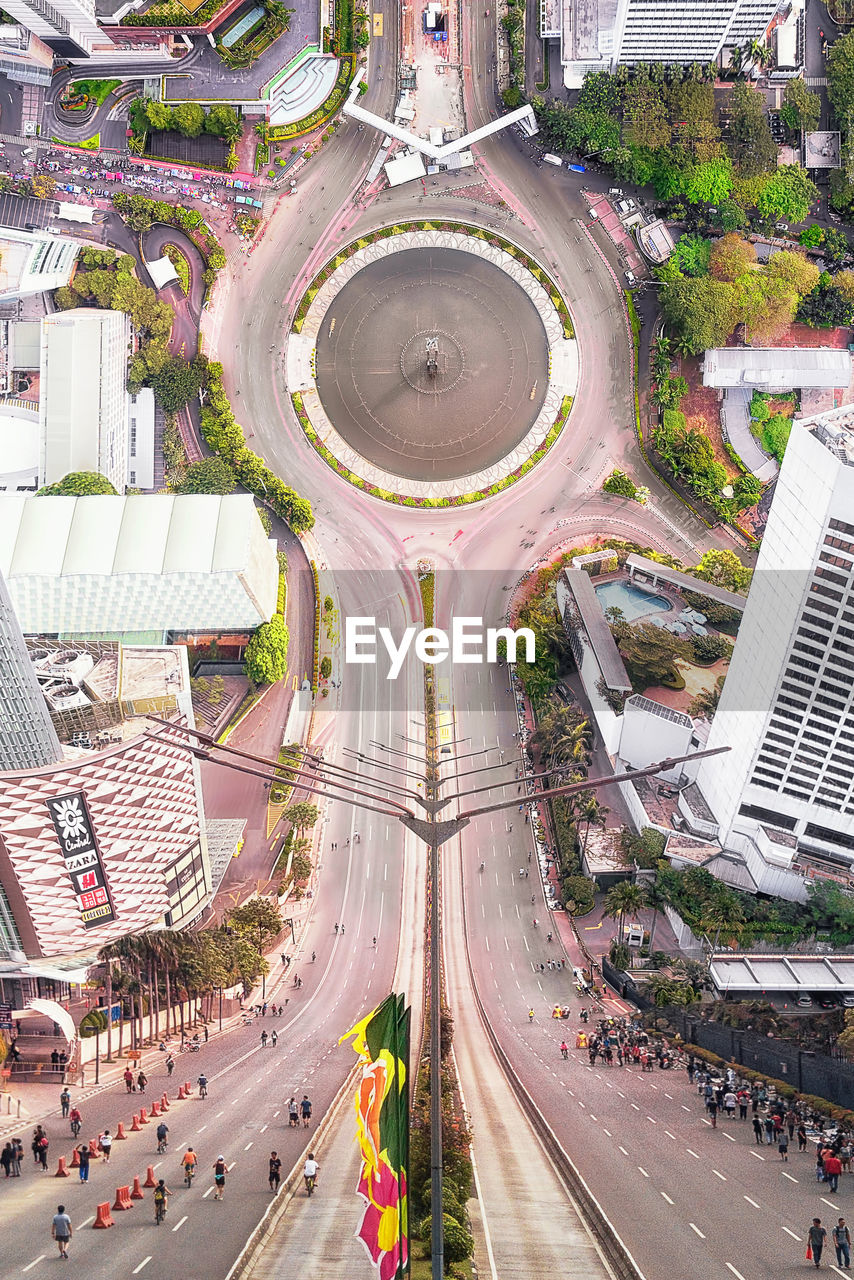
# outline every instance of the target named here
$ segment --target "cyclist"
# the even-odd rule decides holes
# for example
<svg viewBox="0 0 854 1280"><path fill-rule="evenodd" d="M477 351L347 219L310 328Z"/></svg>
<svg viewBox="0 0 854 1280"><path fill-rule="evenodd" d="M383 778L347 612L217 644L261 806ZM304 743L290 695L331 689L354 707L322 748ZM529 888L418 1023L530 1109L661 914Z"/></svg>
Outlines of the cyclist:
<svg viewBox="0 0 854 1280"><path fill-rule="evenodd" d="M528 1013L529 1021L531 1023L534 1019L535 1014L533 1008L530 1008Z"/></svg>
<svg viewBox="0 0 854 1280"><path fill-rule="evenodd" d="M564 1060L567 1060L568 1056L568 1047L565 1041L560 1044L560 1051Z"/></svg>
<svg viewBox="0 0 854 1280"><path fill-rule="evenodd" d="M373 947L376 948L377 944L377 937L373 935Z"/></svg>
<svg viewBox="0 0 854 1280"><path fill-rule="evenodd" d="M82 1117L79 1110L76 1106L71 1109L69 1116L71 1131L75 1139L79 1134L82 1122Z"/></svg>
<svg viewBox="0 0 854 1280"><path fill-rule="evenodd" d="M166 1187L164 1179L160 1178L155 1188L153 1195L155 1207L155 1221L158 1226L166 1214L168 1197L171 1193L170 1189Z"/></svg>
<svg viewBox="0 0 854 1280"><path fill-rule="evenodd" d="M165 1122L161 1121L157 1127L156 1134L158 1141L158 1146L157 1148L158 1154L164 1154L167 1149L167 1142L169 1130Z"/></svg>
<svg viewBox="0 0 854 1280"><path fill-rule="evenodd" d="M262 1047L266 1047L268 1035L265 1029L261 1034L260 1038Z"/></svg>
<svg viewBox="0 0 854 1280"><path fill-rule="evenodd" d="M224 1158L221 1154L217 1159L213 1167L215 1189L214 1198L221 1201L223 1197L227 1170Z"/></svg>
<svg viewBox="0 0 854 1280"><path fill-rule="evenodd" d="M181 1162L184 1168L186 1183L188 1187L191 1185L195 1172L197 1157L192 1147L188 1147L182 1158Z"/></svg>
<svg viewBox="0 0 854 1280"><path fill-rule="evenodd" d="M277 1044L278 1036L277 1031L273 1030L271 1034L271 1043L274 1048Z"/></svg>
<svg viewBox="0 0 854 1280"><path fill-rule="evenodd" d="M199 1094L202 1099L206 1098L207 1094L207 1086L208 1082L206 1076L203 1072L198 1078L197 1082L199 1086Z"/></svg>
<svg viewBox="0 0 854 1280"><path fill-rule="evenodd" d="M304 1178L308 1195L311 1195L315 1186L319 1169L319 1165L315 1159L314 1154L310 1152L304 1164Z"/></svg>
<svg viewBox="0 0 854 1280"><path fill-rule="evenodd" d="M485 864L482 860L479 867L479 872L483 872L485 868Z"/></svg>

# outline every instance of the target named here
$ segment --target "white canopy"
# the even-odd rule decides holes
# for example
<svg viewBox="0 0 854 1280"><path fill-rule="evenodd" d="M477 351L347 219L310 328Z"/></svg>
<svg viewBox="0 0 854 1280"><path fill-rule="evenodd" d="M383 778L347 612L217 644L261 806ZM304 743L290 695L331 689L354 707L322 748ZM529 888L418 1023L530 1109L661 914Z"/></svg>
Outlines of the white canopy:
<svg viewBox="0 0 854 1280"><path fill-rule="evenodd" d="M31 1008L53 1020L60 1027L66 1039L70 1044L76 1037L76 1028L71 1014L58 1002L40 998L28 1000L27 1008Z"/></svg>

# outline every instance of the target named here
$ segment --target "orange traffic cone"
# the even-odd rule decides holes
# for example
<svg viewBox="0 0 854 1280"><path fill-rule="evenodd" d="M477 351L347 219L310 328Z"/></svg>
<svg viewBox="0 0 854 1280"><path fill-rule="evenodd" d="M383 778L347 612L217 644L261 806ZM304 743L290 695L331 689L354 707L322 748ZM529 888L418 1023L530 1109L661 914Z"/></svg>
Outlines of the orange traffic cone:
<svg viewBox="0 0 854 1280"><path fill-rule="evenodd" d="M80 1161L78 1148L75 1146L72 1157L71 1165L70 1167L76 1169L80 1167Z"/></svg>
<svg viewBox="0 0 854 1280"><path fill-rule="evenodd" d="M187 1095L185 1094L183 1084L179 1088L178 1096L178 1100L184 1100Z"/></svg>
<svg viewBox="0 0 854 1280"><path fill-rule="evenodd" d="M160 1114L160 1107L158 1101L154 1101L151 1106L151 1117L158 1117Z"/></svg>
<svg viewBox="0 0 854 1280"><path fill-rule="evenodd" d="M154 1175L154 1171L153 1166L148 1165L147 1168L147 1173L145 1181L142 1185L145 1187L153 1187L157 1185Z"/></svg>
<svg viewBox="0 0 854 1280"><path fill-rule="evenodd" d="M140 1125L145 1125L150 1123L147 1113L146 1108L140 1108L139 1117L139 1121Z"/></svg>
<svg viewBox="0 0 854 1280"><path fill-rule="evenodd" d="M97 1139L90 1139L89 1142L90 1158L100 1158L101 1153L98 1147L98 1143Z"/></svg>
<svg viewBox="0 0 854 1280"><path fill-rule="evenodd" d="M127 1138L127 1135L124 1130L124 1126L123 1122L118 1122L117 1131L114 1136L116 1140L122 1140Z"/></svg>
<svg viewBox="0 0 854 1280"><path fill-rule="evenodd" d="M192 1090L192 1086L191 1082L185 1082L184 1084L185 1096L190 1097Z"/></svg>
<svg viewBox="0 0 854 1280"><path fill-rule="evenodd" d="M58 1166L55 1177L66 1177L70 1176L68 1169L66 1167L66 1158L61 1156L58 1160ZM79 1166L79 1159L78 1164Z"/></svg>
<svg viewBox="0 0 854 1280"><path fill-rule="evenodd" d="M93 1224L93 1229L98 1229L112 1227L114 1222L111 1216L109 1201L98 1205L95 1220Z"/></svg>
<svg viewBox="0 0 854 1280"><path fill-rule="evenodd" d="M130 1193L130 1198L134 1200L144 1199L144 1194L141 1188L140 1180L138 1176L134 1176L133 1184L133 1188Z"/></svg>
<svg viewBox="0 0 854 1280"><path fill-rule="evenodd" d="M129 1186L124 1186L116 1189L116 1197L112 1207L114 1211L131 1209L133 1206L130 1199Z"/></svg>
<svg viewBox="0 0 854 1280"><path fill-rule="evenodd" d="M168 1110L170 1105L167 1096L165 1092L164 1092L161 1098L160 1105L162 1110Z"/></svg>
<svg viewBox="0 0 854 1280"><path fill-rule="evenodd" d="M132 1119L131 1132L137 1132L141 1131L140 1118L138 1114L134 1113Z"/></svg>

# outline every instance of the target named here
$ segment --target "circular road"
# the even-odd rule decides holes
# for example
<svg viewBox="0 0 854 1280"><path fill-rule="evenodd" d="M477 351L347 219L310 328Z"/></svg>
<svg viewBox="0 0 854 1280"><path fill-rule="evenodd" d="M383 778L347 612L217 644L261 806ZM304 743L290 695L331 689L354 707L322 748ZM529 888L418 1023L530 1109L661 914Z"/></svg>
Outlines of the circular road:
<svg viewBox="0 0 854 1280"><path fill-rule="evenodd" d="M452 248L427 247L404 250L365 265L342 287L326 313L316 346L316 387L324 409L341 436L364 459L400 477L420 481L452 480L495 465L525 438L542 408L549 382L549 345L543 322L531 299L505 271L477 255Z"/></svg>

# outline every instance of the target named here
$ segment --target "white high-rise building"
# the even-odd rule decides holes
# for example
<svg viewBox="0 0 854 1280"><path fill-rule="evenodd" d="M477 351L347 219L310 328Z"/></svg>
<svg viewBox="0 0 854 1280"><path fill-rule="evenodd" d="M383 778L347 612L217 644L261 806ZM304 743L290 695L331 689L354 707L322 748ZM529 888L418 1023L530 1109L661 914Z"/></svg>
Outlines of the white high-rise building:
<svg viewBox="0 0 854 1280"><path fill-rule="evenodd" d="M845 880L854 865L854 487L854 410L850 405L793 425L731 665L707 745L729 745L729 753L702 762L696 783L715 816L722 845L743 854L760 888L793 897L792 876L838 875ZM788 887L774 883L773 867L787 873Z"/></svg>
<svg viewBox="0 0 854 1280"><path fill-rule="evenodd" d="M103 38L96 16L94 0L9 0L3 7L5 12L37 36L57 54L63 57L74 58L87 57L96 43Z"/></svg>
<svg viewBox="0 0 854 1280"><path fill-rule="evenodd" d="M128 423L127 368L131 331L129 317L122 312L85 308L79 308L46 316L42 322L40 404L40 483L53 484L70 472L95 471L105 476L121 494L128 484Z"/></svg>
<svg viewBox="0 0 854 1280"><path fill-rule="evenodd" d="M562 0L560 11L561 56L566 87L578 87L588 71L612 70L620 63L654 62L687 64L715 62L726 48L742 47L750 38L763 39L780 2L776 0L639 0ZM557 35L556 6L543 3L541 7L542 34Z"/></svg>

